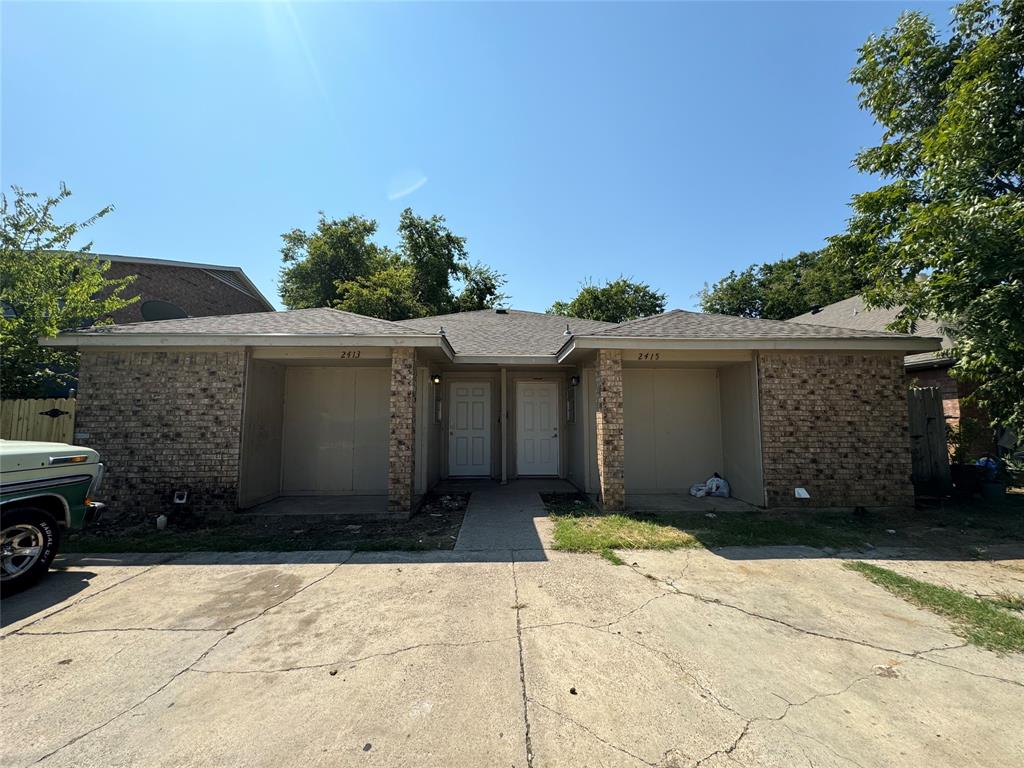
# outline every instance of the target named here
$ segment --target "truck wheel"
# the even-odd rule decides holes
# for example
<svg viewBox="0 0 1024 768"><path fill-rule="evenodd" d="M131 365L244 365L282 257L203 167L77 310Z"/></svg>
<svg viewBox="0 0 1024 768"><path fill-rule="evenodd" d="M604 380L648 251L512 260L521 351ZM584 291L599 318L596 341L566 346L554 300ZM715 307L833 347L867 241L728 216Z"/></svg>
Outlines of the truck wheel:
<svg viewBox="0 0 1024 768"><path fill-rule="evenodd" d="M0 592L4 596L20 591L33 584L46 575L59 547L60 533L54 518L45 510L29 506L19 506L0 510Z"/></svg>

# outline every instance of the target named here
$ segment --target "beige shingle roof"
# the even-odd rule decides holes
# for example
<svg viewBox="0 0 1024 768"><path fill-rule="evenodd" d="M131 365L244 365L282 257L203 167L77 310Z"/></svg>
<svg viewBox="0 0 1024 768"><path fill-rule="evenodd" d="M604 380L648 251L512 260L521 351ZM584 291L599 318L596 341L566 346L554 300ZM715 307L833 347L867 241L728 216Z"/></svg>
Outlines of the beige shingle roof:
<svg viewBox="0 0 1024 768"><path fill-rule="evenodd" d="M493 309L481 310L406 320L402 324L430 333L436 333L443 326L448 341L458 355L479 355L496 356L519 355L554 355L569 337L565 333L567 323L572 334L600 333L603 329L615 327L612 323L572 318L549 314L516 310L497 311Z"/></svg>
<svg viewBox="0 0 1024 768"><path fill-rule="evenodd" d="M889 324L894 321L899 311L899 307L890 309L880 308L868 309L861 296L857 295L821 308L818 312L809 312L792 318L786 322L817 325L824 325L871 331L886 331ZM922 319L917 322L915 335L931 337L944 336L944 330L941 324L932 320Z"/></svg>
<svg viewBox="0 0 1024 768"><path fill-rule="evenodd" d="M867 308L862 297L857 295L826 306L815 312L809 312L793 318L787 322L804 324L838 326L854 329L884 331L895 319L901 308ZM952 346L952 342L943 324L933 320L921 319L917 322L914 335L926 337L941 337L943 350L936 352L926 352L906 356L905 365L926 365L930 363L949 363L952 359L947 350Z"/></svg>
<svg viewBox="0 0 1024 768"><path fill-rule="evenodd" d="M602 339L662 339L675 342L748 342L752 345L815 340L840 343L855 340L879 340L885 347L909 338L916 342L903 349L921 348L920 337L874 331L735 317L675 310L664 314L616 324L527 311L490 309L392 322L328 308L190 318L96 327L60 336L64 338L53 340L57 345L98 344L117 336L120 344L150 343L153 337L181 337L181 344L213 343L213 338L226 339L228 343L248 343L249 337L366 337L403 337L416 347L436 341L452 349L459 357L555 357L570 341L588 348ZM285 343L287 339L279 338L273 343ZM439 336L443 327L444 339Z"/></svg>
<svg viewBox="0 0 1024 768"><path fill-rule="evenodd" d="M314 308L276 312L265 312L153 321L119 325L96 326L75 333L90 335L154 334L169 335L184 334L247 335L408 336L432 335L407 325L329 308Z"/></svg>
<svg viewBox="0 0 1024 768"><path fill-rule="evenodd" d="M899 338L907 335L818 325L805 325L794 322L746 318L706 313L693 312L677 309L662 314L630 321L586 335L594 335L614 337L702 339L787 339L810 338L818 339L887 338Z"/></svg>

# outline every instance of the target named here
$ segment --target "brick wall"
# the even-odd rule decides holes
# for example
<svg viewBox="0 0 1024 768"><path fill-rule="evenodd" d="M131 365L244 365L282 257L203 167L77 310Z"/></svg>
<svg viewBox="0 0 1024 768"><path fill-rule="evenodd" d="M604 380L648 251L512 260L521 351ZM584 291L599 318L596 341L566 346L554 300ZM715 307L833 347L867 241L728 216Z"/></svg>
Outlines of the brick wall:
<svg viewBox="0 0 1024 768"><path fill-rule="evenodd" d="M604 509L611 511L625 510L623 399L622 354L619 350L603 350L598 351L598 359L596 380L597 386L596 443L600 498Z"/></svg>
<svg viewBox="0 0 1024 768"><path fill-rule="evenodd" d="M130 275L137 275L136 279L124 293L128 296L139 296L139 300L113 314L114 323L130 323L142 321L141 306L145 301L157 299L176 305L193 317L209 316L268 311L262 301L238 290L199 268L115 261L110 263L110 267L106 275L110 280Z"/></svg>
<svg viewBox="0 0 1024 768"><path fill-rule="evenodd" d="M763 471L768 506L782 507L805 506L905 506L913 504L906 385L902 354L882 353L800 353L764 352L759 355L758 371L762 428ZM812 497L805 502L794 498L794 487L805 487Z"/></svg>
<svg viewBox="0 0 1024 768"><path fill-rule="evenodd" d="M143 518L146 514L187 510L204 516L233 512L237 505L242 410L245 373L245 352L155 351L83 351L81 355L80 386L76 420L76 441L98 450L108 471L99 499L109 504L109 514ZM189 490L189 501L183 508L172 504L173 491Z"/></svg>
<svg viewBox="0 0 1024 768"><path fill-rule="evenodd" d="M415 428L415 357L413 348L396 348L392 350L388 472L388 511L400 515L410 515L412 508L414 472Z"/></svg>

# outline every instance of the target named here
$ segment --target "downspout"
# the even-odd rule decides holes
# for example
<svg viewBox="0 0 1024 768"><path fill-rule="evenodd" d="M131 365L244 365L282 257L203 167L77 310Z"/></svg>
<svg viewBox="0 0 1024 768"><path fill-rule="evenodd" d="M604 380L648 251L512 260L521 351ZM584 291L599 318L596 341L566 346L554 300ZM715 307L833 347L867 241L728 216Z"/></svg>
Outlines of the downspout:
<svg viewBox="0 0 1024 768"><path fill-rule="evenodd" d="M507 396L507 369L503 367L500 370L501 409L500 422L501 454L501 484L504 485L508 483L508 448L507 439L508 435L507 426L508 411Z"/></svg>

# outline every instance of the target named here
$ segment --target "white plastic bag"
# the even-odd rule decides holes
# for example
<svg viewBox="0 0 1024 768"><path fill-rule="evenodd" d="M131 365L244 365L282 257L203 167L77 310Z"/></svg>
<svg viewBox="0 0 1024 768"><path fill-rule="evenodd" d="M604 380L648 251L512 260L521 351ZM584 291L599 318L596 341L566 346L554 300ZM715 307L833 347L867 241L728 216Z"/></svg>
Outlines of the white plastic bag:
<svg viewBox="0 0 1024 768"><path fill-rule="evenodd" d="M691 485L690 491L690 495L699 498L706 496L706 489L705 484L701 483Z"/></svg>
<svg viewBox="0 0 1024 768"><path fill-rule="evenodd" d="M727 481L716 473L712 477L708 479L704 485L706 495L714 497L727 498L731 496L731 490Z"/></svg>

